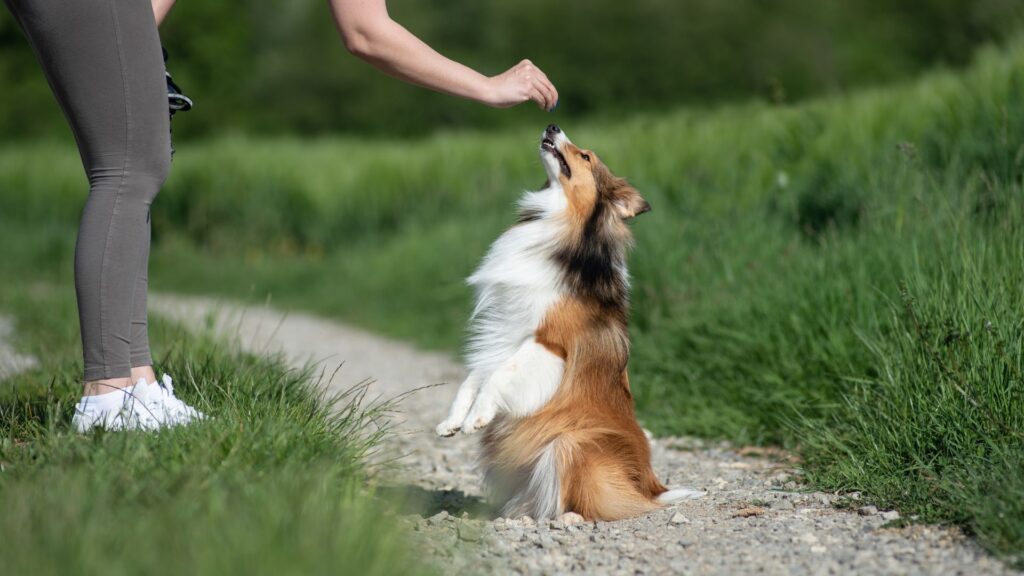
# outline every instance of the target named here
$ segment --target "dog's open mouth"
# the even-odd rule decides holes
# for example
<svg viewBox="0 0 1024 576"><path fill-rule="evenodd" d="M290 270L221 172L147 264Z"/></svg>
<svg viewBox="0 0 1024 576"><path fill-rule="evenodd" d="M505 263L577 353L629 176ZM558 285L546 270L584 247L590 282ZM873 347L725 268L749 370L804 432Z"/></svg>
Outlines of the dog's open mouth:
<svg viewBox="0 0 1024 576"><path fill-rule="evenodd" d="M559 163L562 172L567 178L571 178L571 171L563 155L557 148L554 141L550 138L544 137L541 143L541 150L555 156Z"/></svg>

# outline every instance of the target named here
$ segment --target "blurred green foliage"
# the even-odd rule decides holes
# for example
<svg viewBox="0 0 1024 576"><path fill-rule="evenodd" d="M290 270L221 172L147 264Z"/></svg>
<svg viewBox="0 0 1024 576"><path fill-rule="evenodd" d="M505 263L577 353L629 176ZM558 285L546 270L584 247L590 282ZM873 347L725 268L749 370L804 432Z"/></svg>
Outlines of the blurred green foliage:
<svg viewBox="0 0 1024 576"><path fill-rule="evenodd" d="M775 0L636 0L496 1L462 0L393 0L388 3L393 17L445 54L489 74L497 74L524 57L532 59L549 73L561 92L560 116L617 116L678 104L754 98L780 102L844 90L852 86L889 81L934 65L962 65L979 44L1003 39L1022 19L1024 4L1016 0ZM514 111L496 111L395 82L345 52L324 3L208 0L177 5L162 29L172 72L198 103L194 111L177 122L176 133L183 138L226 132L322 134L340 132L419 134L440 128L544 121L544 112L524 106ZM0 109L0 139L67 133L65 125L25 42L9 14L0 11L0 78L6 79Z"/></svg>

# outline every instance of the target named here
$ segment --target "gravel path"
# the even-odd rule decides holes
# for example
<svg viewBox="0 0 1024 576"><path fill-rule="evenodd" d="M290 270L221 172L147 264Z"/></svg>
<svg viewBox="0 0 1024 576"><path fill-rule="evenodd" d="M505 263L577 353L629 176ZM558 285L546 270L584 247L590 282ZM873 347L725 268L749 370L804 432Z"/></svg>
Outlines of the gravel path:
<svg viewBox="0 0 1024 576"><path fill-rule="evenodd" d="M14 329L13 321L9 318L4 316L0 316L0 382L14 375L37 365L37 360L33 357L20 354L15 351L10 344Z"/></svg>
<svg viewBox="0 0 1024 576"><path fill-rule="evenodd" d="M322 364L327 375L344 363L328 387L343 389L372 377L381 396L392 397L426 385L446 383L405 397L400 407L405 419L391 448L406 455L395 483L409 502L410 514L403 519L420 535L423 548L442 560L446 574L504 573L657 574L680 573L719 574L1013 574L955 529L918 525L902 527L898 513L879 511L858 501L857 494L841 496L801 490L798 472L773 454L680 438L657 439L654 449L655 469L666 484L707 488L709 496L636 519L611 523L568 525L558 522L535 523L529 519L488 519L481 497L481 485L475 469L476 440L466 436L440 440L431 431L445 413L464 372L459 364L446 354L428 353L363 331L301 313L286 313L263 307L245 307L207 299L158 296L151 299L153 311L192 326L211 326L219 335L235 338L243 349L254 352L281 351L297 366L311 360Z"/></svg>

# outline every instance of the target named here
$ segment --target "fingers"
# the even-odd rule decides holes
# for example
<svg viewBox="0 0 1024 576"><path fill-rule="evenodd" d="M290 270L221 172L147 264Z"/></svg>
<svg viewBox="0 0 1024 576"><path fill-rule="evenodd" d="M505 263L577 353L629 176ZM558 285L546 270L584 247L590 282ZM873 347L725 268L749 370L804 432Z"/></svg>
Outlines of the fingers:
<svg viewBox="0 0 1024 576"><path fill-rule="evenodd" d="M550 110L558 103L558 94L556 89L547 76L541 69L537 67L529 60L523 60L517 66L517 73L528 83L530 88L529 99L534 100L543 110Z"/></svg>
<svg viewBox="0 0 1024 576"><path fill-rule="evenodd" d="M543 110L548 110L549 106L547 101L547 97L536 85L532 84L528 88L528 99L533 101Z"/></svg>
<svg viewBox="0 0 1024 576"><path fill-rule="evenodd" d="M550 103L548 110L553 109L555 105L557 105L559 98L557 90L553 84L548 78L544 72L538 68L537 71L539 80L543 86L545 93L548 95Z"/></svg>
<svg viewBox="0 0 1024 576"><path fill-rule="evenodd" d="M539 78L533 78L533 88L544 97L543 109L547 110L551 110L557 101L557 97L554 91L549 84L544 82Z"/></svg>

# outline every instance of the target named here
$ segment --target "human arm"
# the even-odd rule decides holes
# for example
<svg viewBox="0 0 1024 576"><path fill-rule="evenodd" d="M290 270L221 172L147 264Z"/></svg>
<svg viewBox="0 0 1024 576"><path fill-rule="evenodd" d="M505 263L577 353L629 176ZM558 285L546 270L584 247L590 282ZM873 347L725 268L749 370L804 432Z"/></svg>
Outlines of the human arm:
<svg viewBox="0 0 1024 576"><path fill-rule="evenodd" d="M152 0L152 5L157 25L160 25L174 4L176 0Z"/></svg>
<svg viewBox="0 0 1024 576"><path fill-rule="evenodd" d="M551 110L559 100L557 91L544 72L528 60L524 60L498 76L488 77L443 56L392 19L388 14L385 0L329 0L335 23L347 49L353 54L393 77L440 92L477 101L495 107L509 107L532 99L542 109Z"/></svg>

